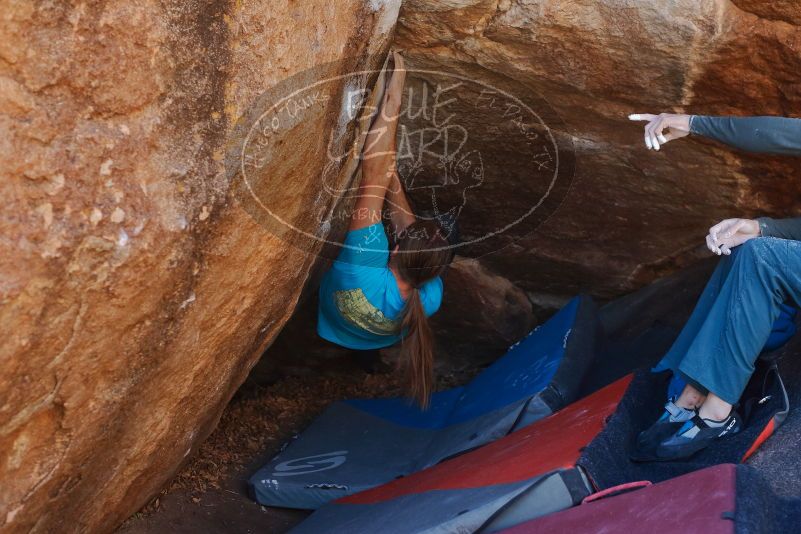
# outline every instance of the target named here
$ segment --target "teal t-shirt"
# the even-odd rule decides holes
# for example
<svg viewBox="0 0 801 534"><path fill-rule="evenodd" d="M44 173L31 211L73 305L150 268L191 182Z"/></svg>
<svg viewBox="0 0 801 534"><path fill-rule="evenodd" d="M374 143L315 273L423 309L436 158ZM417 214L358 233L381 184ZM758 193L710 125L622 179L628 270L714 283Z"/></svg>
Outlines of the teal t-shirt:
<svg viewBox="0 0 801 534"><path fill-rule="evenodd" d="M347 348L365 350L387 347L394 344L400 340L399 326L405 302L402 298L394 276L388 266L389 256L389 244L382 222L364 228L348 232L340 254L330 270L324 276L319 290L318 333L322 338ZM438 310L442 300L443 284L439 276L422 285L420 297L427 317Z"/></svg>

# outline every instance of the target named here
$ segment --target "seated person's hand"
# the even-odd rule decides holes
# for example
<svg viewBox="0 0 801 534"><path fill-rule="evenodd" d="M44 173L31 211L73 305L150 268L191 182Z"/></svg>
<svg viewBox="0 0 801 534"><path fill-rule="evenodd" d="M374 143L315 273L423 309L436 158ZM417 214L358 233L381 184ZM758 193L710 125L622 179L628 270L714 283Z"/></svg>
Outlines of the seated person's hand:
<svg viewBox="0 0 801 534"><path fill-rule="evenodd" d="M648 149L659 150L661 146L672 140L687 136L690 132L690 115L680 114L670 114L662 113L658 115L650 114L633 114L629 115L629 119L635 121L649 121L645 126L645 143Z"/></svg>
<svg viewBox="0 0 801 534"><path fill-rule="evenodd" d="M706 237L706 243L709 250L718 255L731 255L731 249L744 243L749 240L760 236L760 230L758 221L750 219L733 218L723 220L709 229L709 233Z"/></svg>

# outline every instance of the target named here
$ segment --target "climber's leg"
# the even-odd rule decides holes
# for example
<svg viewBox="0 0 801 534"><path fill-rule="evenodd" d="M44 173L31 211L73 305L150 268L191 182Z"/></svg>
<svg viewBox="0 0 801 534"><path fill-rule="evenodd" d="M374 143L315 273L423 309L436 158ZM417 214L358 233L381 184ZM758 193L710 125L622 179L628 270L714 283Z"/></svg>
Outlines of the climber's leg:
<svg viewBox="0 0 801 534"><path fill-rule="evenodd" d="M734 409L754 370L754 363L766 341L783 302L789 298L797 302L801 301L801 242L771 238L755 238L735 249L731 268L709 310L708 315L678 366L677 370L709 391L697 414L674 434L657 447L656 454L661 459L675 459L688 457L709 445L719 438L739 431L741 421Z"/></svg>
<svg viewBox="0 0 801 534"><path fill-rule="evenodd" d="M733 262L733 256L722 256L716 268L698 300L692 313L675 341L658 366L675 370L686 354L708 317L709 313L717 298L724 282L730 273ZM693 385L705 395L706 391L698 384Z"/></svg>
<svg viewBox="0 0 801 534"><path fill-rule="evenodd" d="M701 327L678 366L679 371L731 405L737 402L754 370L754 363L766 341L783 302L789 298L799 302L801 295L801 242L772 238L755 238L734 249L730 269Z"/></svg>
<svg viewBox="0 0 801 534"><path fill-rule="evenodd" d="M668 402L665 413L658 421L637 438L640 451L654 451L660 459L680 458L696 452L721 436L738 430L740 422L732 407L739 399L754 369L754 362L766 341L783 302L789 298L798 302L801 292L801 242L768 238L756 238L735 249L732 256L722 259L686 326L663 362L688 379L688 384L679 398Z"/></svg>
<svg viewBox="0 0 801 534"><path fill-rule="evenodd" d="M708 392L703 386L690 380L686 377L682 377L686 383L680 395L668 399L663 412L656 422L639 434L637 438L637 446L638 452L633 455L633 459L642 458L642 454L649 458L661 442L673 435L683 424L691 419L704 401ZM707 319L725 281L731 270L733 262L732 256L723 256L701 294L692 313L674 343L658 365L657 369L671 369L678 373L677 369Z"/></svg>

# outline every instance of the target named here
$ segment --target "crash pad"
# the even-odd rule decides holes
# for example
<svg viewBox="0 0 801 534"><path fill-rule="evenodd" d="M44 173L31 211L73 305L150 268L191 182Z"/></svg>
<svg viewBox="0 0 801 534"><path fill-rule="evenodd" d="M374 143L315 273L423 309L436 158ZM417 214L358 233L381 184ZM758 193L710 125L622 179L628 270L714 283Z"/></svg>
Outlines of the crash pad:
<svg viewBox="0 0 801 534"><path fill-rule="evenodd" d="M582 381L594 358L599 326L597 309L589 297L576 297L545 323L534 330L465 386L435 393L427 410L422 410L405 398L350 400L333 404L302 433L250 479L251 492L256 501L264 505L313 509L327 502L410 474L491 442L555 412L576 398Z"/></svg>
<svg viewBox="0 0 801 534"><path fill-rule="evenodd" d="M629 383L630 377L624 378L564 408L556 413L485 446L380 486L336 500L323 506L292 531L294 534L380 532L385 534L471 532L481 528L489 532L575 505L591 492L587 480L575 465L583 449L603 427L607 418L612 414Z"/></svg>

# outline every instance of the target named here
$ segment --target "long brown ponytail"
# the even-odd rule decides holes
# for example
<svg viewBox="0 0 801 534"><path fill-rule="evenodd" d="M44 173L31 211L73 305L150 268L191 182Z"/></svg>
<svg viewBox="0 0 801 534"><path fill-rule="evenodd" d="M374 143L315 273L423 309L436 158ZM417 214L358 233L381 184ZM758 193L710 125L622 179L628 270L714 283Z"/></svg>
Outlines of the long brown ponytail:
<svg viewBox="0 0 801 534"><path fill-rule="evenodd" d="M399 248L394 260L399 276L413 286L404 307L401 329L402 333L401 364L405 369L408 376L410 394L423 408L427 408L434 381L433 371L434 345L433 335L426 316L421 298L420 290L424 283L441 274L452 259L452 251L438 224L428 221L417 221L408 227L398 244Z"/></svg>

